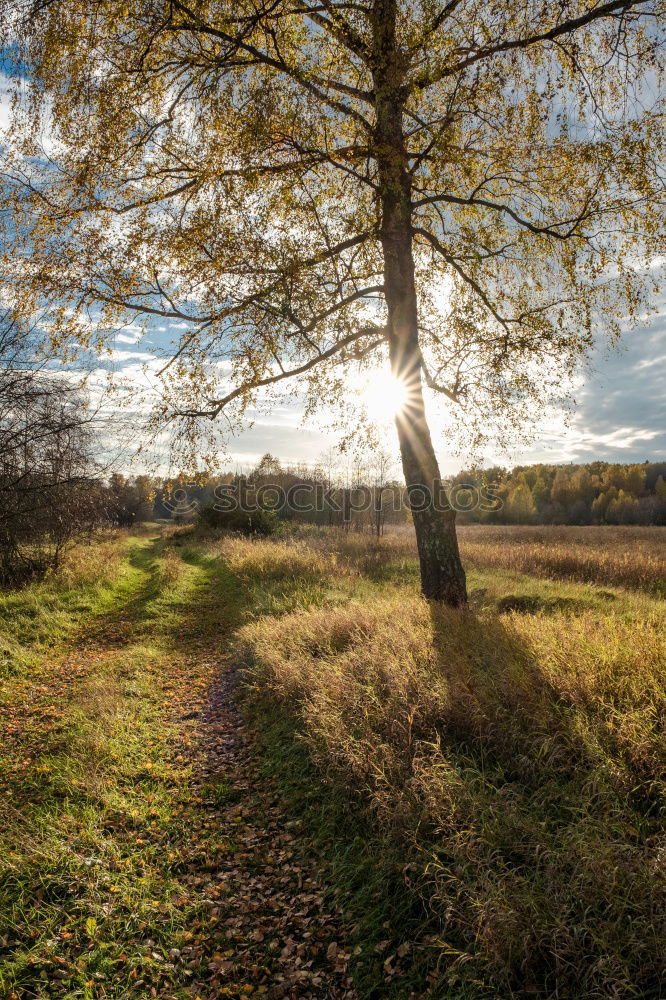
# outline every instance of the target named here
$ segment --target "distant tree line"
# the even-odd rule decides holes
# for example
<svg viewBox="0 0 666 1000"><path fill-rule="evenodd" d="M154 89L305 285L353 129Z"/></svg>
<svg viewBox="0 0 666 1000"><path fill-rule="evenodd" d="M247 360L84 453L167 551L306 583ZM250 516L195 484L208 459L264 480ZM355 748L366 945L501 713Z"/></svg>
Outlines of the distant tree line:
<svg viewBox="0 0 666 1000"><path fill-rule="evenodd" d="M480 488L484 484L492 484L492 491L499 501L494 510L486 511L476 508L461 514L461 520L481 523L586 525L593 524L632 525L666 525L666 463L617 464L598 461L592 463L562 466L545 464L518 466L510 471L497 467L484 470L463 471L452 481L460 487Z"/></svg>
<svg viewBox="0 0 666 1000"><path fill-rule="evenodd" d="M339 526L348 530L372 532L381 536L386 524L405 524L408 516L404 486L390 475L390 463L385 455L377 454L365 463L357 463L342 471L335 466L330 456L319 464L288 466L266 453L255 467L246 472L224 473L217 476L199 475L195 481L158 479L143 475L127 478L120 474L112 475L107 485L105 505L109 518L121 527L152 519L169 519L179 522L199 518L209 525L233 530L268 532L279 522L296 522L317 525Z"/></svg>
<svg viewBox="0 0 666 1000"><path fill-rule="evenodd" d="M82 393L41 369L25 368L25 358L8 359L9 345L4 341L4 366L0 371L0 584L11 585L39 576L56 567L68 545L94 529L112 526L123 528L150 521L192 522L254 534L269 534L288 522L334 527L381 536L386 526L412 523L405 486L391 474L391 463L381 454L340 470L330 457L316 465L285 466L269 453L250 471L197 476L195 480L115 473L104 479L94 461L95 439ZM461 523L504 524L553 524L666 525L666 463L618 464L595 462L583 465L536 465L463 471L447 483L446 497L456 509Z"/></svg>
<svg viewBox="0 0 666 1000"><path fill-rule="evenodd" d="M105 478L94 457L99 451L92 414L84 393L61 373L56 373L40 351L39 331L20 329L8 313L0 314L0 585L13 585L55 569L68 545L97 526L127 527L151 520L191 521L197 518L210 525L253 533L269 533L288 521L382 534L386 526L412 523L405 485L394 474L393 463L384 452L375 451L342 467L333 450L316 465L287 466L268 453L249 471L167 479L141 474L130 477L118 472ZM595 462L582 465L536 465L463 471L448 483L442 499L457 509L461 523L666 525L666 463L618 464Z"/></svg>
<svg viewBox="0 0 666 1000"><path fill-rule="evenodd" d="M116 473L106 488L106 508L111 519L122 527L150 519L190 520L202 514L206 523L243 530L259 524L258 511L270 511L277 520L344 527L349 530L381 534L387 524L407 524L410 520L405 487L392 473L390 462L380 454L341 470L330 458L315 465L287 466L267 453L252 470L199 477L197 482L166 481L143 475L128 479ZM448 482L448 496L462 523L515 524L589 524L666 525L666 463L618 464L595 462L583 465L537 465L462 471ZM250 517L243 520L239 508Z"/></svg>

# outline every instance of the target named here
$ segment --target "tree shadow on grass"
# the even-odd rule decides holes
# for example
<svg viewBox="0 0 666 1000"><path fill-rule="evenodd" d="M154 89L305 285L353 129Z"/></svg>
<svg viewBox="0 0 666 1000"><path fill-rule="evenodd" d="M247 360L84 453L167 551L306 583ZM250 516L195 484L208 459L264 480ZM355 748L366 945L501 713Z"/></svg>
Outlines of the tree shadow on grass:
<svg viewBox="0 0 666 1000"><path fill-rule="evenodd" d="M416 880L420 891L440 916L442 937L460 951L460 961L511 996L624 996L630 984L639 996L658 996L663 969L654 919L660 908L660 889L650 872L656 858L653 839L658 830L655 821L628 801L615 782L620 763L611 740L603 746L603 722L571 703L509 621L493 613L456 612L433 604L430 609L437 672L447 680L448 698L436 726L439 740L418 762L418 793L424 804L420 830L422 855L430 859Z"/></svg>
<svg viewBox="0 0 666 1000"><path fill-rule="evenodd" d="M546 674L527 643L493 610L478 615L471 609L461 613L434 603L429 608L439 673L447 679L449 698L446 720L440 723L441 736L487 762L489 757L515 778L531 784L542 779L543 772L561 768L566 772L585 761L585 749L561 693ZM546 760L543 753L546 741L550 747Z"/></svg>

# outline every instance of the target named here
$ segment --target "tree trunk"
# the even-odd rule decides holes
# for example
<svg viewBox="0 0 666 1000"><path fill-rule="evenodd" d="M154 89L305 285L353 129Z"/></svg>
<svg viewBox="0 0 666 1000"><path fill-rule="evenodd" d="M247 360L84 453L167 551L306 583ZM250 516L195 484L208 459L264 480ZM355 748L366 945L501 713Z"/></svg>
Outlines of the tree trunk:
<svg viewBox="0 0 666 1000"><path fill-rule="evenodd" d="M379 176L382 219L380 234L384 258L384 283L388 312L389 346L392 371L407 387L407 402L396 418L403 470L414 521L420 563L422 592L426 598L459 607L467 601L465 575L460 558L455 526L455 511L448 509L424 408L413 253L411 179L403 129L404 71L395 35L396 0L374 0L374 68L377 120L375 142Z"/></svg>
<svg viewBox="0 0 666 1000"><path fill-rule="evenodd" d="M413 377L410 381L409 402L396 419L404 474L414 521L420 564L422 592L426 598L444 602L452 606L459 606L467 602L465 573L460 558L455 525L455 511L447 508L446 500L425 414L420 379L415 386Z"/></svg>

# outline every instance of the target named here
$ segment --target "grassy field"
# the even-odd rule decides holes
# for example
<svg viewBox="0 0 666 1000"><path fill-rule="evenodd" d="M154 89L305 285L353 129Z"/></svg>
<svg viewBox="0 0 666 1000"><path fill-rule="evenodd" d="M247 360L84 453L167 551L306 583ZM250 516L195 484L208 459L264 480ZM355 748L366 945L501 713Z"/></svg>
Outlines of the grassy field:
<svg viewBox="0 0 666 1000"><path fill-rule="evenodd" d="M534 576L643 590L656 596L666 596L666 531L660 527L581 527L493 526L463 525L458 530L462 555L467 568L494 567ZM416 552L415 538L410 528L390 528L382 540L382 550L378 552L363 535L345 535L336 544L337 550L344 556L366 561L377 556L380 571L384 568L387 554L393 564L402 559L406 570L413 569ZM315 535L310 541L314 546L329 545L326 540Z"/></svg>
<svg viewBox="0 0 666 1000"><path fill-rule="evenodd" d="M239 846L211 817L205 791L192 779L198 711L221 663L239 665L245 678L244 711L260 741L259 762L266 782L276 789L350 920L350 968L359 998L656 997L664 996L666 720L663 529L469 528L461 531L472 602L463 614L429 606L419 598L413 540L404 532L380 540L319 530L273 541L181 533L113 538L74 553L59 578L0 597L3 741L0 780L5 809L0 838L4 869L0 878L0 995L14 998L207 997L271 993L270 977L210 981L216 955L238 947L209 909L216 867Z"/></svg>
<svg viewBox="0 0 666 1000"><path fill-rule="evenodd" d="M522 573L644 590L658 596L666 597L666 535L663 528L599 527L549 527L465 526L461 530L463 552L468 566L497 566Z"/></svg>

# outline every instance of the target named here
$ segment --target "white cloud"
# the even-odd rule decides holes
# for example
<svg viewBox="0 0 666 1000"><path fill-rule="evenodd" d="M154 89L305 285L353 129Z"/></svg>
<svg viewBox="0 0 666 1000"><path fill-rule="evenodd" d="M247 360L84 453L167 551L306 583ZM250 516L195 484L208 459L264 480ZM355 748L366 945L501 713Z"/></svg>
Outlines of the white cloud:
<svg viewBox="0 0 666 1000"><path fill-rule="evenodd" d="M2 138L10 123L11 109L11 105L10 82L8 77L4 74L0 73L0 143L2 142Z"/></svg>
<svg viewBox="0 0 666 1000"><path fill-rule="evenodd" d="M147 362L156 360L155 355L138 351L129 351L115 348L111 348L110 356L114 362L126 362L132 360L139 360Z"/></svg>
<svg viewBox="0 0 666 1000"><path fill-rule="evenodd" d="M651 369L657 367L663 368L666 364L666 354L659 357L653 358L647 358L640 361L634 365L633 370L635 373L646 369Z"/></svg>

